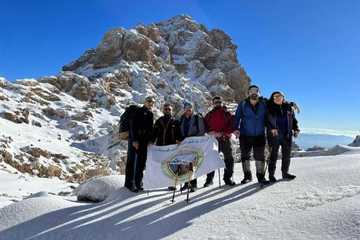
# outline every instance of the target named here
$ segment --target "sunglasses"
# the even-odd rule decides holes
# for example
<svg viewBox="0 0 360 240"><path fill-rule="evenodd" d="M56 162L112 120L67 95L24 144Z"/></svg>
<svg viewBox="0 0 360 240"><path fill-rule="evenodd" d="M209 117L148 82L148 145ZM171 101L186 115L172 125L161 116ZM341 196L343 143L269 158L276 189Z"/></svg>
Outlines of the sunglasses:
<svg viewBox="0 0 360 240"><path fill-rule="evenodd" d="M254 94L259 93L259 89L253 88L248 91L250 94Z"/></svg>
<svg viewBox="0 0 360 240"><path fill-rule="evenodd" d="M164 111L172 111L172 109L170 108L164 108Z"/></svg>
<svg viewBox="0 0 360 240"><path fill-rule="evenodd" d="M283 98L283 96L281 95L274 95L273 98L276 99Z"/></svg>
<svg viewBox="0 0 360 240"><path fill-rule="evenodd" d="M223 102L221 101L214 101L215 106L217 104L221 104Z"/></svg>

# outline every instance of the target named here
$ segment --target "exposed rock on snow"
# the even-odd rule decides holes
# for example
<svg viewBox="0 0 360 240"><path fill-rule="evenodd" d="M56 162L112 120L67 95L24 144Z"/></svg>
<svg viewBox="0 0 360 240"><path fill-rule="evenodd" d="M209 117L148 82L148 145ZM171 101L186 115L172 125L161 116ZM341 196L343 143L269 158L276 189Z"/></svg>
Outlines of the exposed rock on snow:
<svg viewBox="0 0 360 240"><path fill-rule="evenodd" d="M303 152L305 151L294 152L293 155L297 157L301 157L320 156L331 156L345 154L360 153L360 147L354 147L343 145L336 145L335 147L328 149L319 148L318 150Z"/></svg>
<svg viewBox="0 0 360 240"><path fill-rule="evenodd" d="M28 124L29 122L29 111L26 109L23 109L19 110L15 110L14 112L10 112L6 111L0 114L2 117L10 121L17 123L24 123Z"/></svg>
<svg viewBox="0 0 360 240"><path fill-rule="evenodd" d="M305 150L309 152L314 151L322 151L327 150L325 148L318 146L314 146Z"/></svg>
<svg viewBox="0 0 360 240"><path fill-rule="evenodd" d="M357 136L356 136L355 140L350 144L349 145L349 146L356 147L360 147L360 135L359 135Z"/></svg>
<svg viewBox="0 0 360 240"><path fill-rule="evenodd" d="M111 70L105 71L99 71L98 69L112 68L120 63L128 62L126 63L142 62L149 71L158 72L163 72L174 71L180 75L175 76L180 83L182 81L181 76L186 77L193 81L198 81L205 85L210 93L220 95L230 101L235 99L238 100L245 96L245 91L249 84L250 80L243 68L237 62L236 47L232 42L230 37L222 31L218 29L209 31L202 25L197 23L190 16L177 16L169 20L147 26L140 25L133 29L128 30L121 28L112 30L105 34L103 39L97 48L86 51L79 59L63 67L63 71L71 71L90 77L88 78L102 77ZM175 65L175 69L171 67Z"/></svg>

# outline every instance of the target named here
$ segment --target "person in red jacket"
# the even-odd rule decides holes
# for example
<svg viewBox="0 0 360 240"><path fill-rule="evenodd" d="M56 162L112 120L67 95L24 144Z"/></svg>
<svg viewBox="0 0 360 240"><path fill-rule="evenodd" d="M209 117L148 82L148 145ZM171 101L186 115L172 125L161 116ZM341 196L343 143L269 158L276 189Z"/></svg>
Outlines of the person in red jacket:
<svg viewBox="0 0 360 240"><path fill-rule="evenodd" d="M228 111L227 111L226 107L222 105L222 101L221 97L217 96L212 99L213 108L210 112L206 114L205 119L206 132L211 135L213 135L217 139L219 146L219 152L222 152L224 154L224 158L225 166L223 179L226 185L232 186L235 185L235 182L231 180L233 173L234 163L234 159L232 153L232 149L230 140L232 132L234 131L234 116ZM207 178L204 187L207 187L213 184L214 171L207 175Z"/></svg>

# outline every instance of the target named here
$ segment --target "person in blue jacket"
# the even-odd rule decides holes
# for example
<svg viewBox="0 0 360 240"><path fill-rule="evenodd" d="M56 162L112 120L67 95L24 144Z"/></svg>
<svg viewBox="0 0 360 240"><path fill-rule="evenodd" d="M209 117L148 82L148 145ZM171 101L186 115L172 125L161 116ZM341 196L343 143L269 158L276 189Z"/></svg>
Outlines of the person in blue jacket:
<svg viewBox="0 0 360 240"><path fill-rule="evenodd" d="M235 115L235 135L239 138L241 153L241 161L244 174L244 178L241 182L241 185L252 181L252 175L250 165L251 151L253 151L253 155L255 160L257 181L262 184L267 184L270 182L265 179L265 146L266 142L265 131L265 126L267 110L267 100L261 97L259 87L255 85L251 85L248 89L248 97L239 103Z"/></svg>

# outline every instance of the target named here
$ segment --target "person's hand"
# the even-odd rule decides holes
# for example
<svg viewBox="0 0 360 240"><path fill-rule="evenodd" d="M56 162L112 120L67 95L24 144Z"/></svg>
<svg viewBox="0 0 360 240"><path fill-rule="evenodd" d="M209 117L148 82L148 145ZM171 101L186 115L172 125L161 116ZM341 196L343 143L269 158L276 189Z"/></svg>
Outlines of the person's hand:
<svg viewBox="0 0 360 240"><path fill-rule="evenodd" d="M299 135L300 131L298 130L294 130L293 133L293 134L296 139Z"/></svg>
<svg viewBox="0 0 360 240"><path fill-rule="evenodd" d="M132 145L137 151L139 148L139 143L135 141L135 142L132 143Z"/></svg>
<svg viewBox="0 0 360 240"><path fill-rule="evenodd" d="M296 103L294 102L290 102L290 104L294 112L299 113L300 113L300 109Z"/></svg>
<svg viewBox="0 0 360 240"><path fill-rule="evenodd" d="M207 133L210 134L208 135L215 136L215 132L213 131L211 131Z"/></svg>
<svg viewBox="0 0 360 240"><path fill-rule="evenodd" d="M212 131L208 133L210 134L208 135L211 135L217 138L221 137L223 135L219 132Z"/></svg>
<svg viewBox="0 0 360 240"><path fill-rule="evenodd" d="M219 138L223 136L223 134L219 132L216 132L215 135L216 138Z"/></svg>
<svg viewBox="0 0 360 240"><path fill-rule="evenodd" d="M236 130L233 132L236 137L239 138L240 136L240 131L238 130Z"/></svg>
<svg viewBox="0 0 360 240"><path fill-rule="evenodd" d="M278 137L278 130L276 129L272 129L271 132L272 136L276 137L277 135Z"/></svg>
<svg viewBox="0 0 360 240"><path fill-rule="evenodd" d="M232 133L228 133L224 135L227 136L225 137L231 138Z"/></svg>

